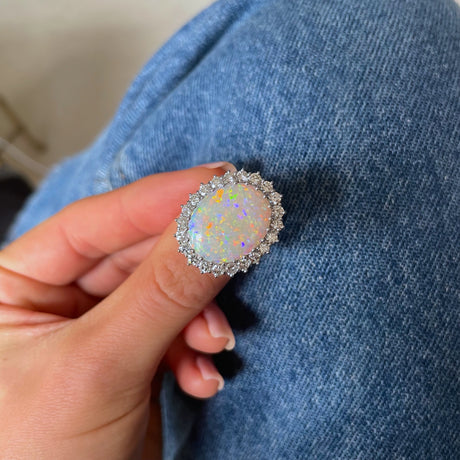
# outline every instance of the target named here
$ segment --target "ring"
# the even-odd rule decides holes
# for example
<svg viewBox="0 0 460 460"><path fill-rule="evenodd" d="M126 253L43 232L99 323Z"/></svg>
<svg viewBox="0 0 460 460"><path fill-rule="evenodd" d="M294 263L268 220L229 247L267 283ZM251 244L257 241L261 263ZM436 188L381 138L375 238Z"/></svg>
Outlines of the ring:
<svg viewBox="0 0 460 460"><path fill-rule="evenodd" d="M180 216L176 219L177 229L175 236L179 244L179 252L186 256L188 264L198 267L201 273L211 273L216 277L226 274L233 277L239 271L246 272L252 264L258 264L262 255L268 253L272 244L278 241L278 235L283 226L282 217L285 213L281 203L282 195L274 190L272 182L263 180L258 172L250 173L244 170L233 172L227 172L222 176L214 176L207 184L202 184L197 192L189 195L189 201L182 208Z"/></svg>

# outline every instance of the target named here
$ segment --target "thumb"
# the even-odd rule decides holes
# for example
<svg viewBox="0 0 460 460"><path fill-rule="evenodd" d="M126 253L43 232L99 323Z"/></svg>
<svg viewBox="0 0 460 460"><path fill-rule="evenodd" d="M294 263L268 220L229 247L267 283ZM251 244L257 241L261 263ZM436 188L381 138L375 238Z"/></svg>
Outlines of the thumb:
<svg viewBox="0 0 460 460"><path fill-rule="evenodd" d="M185 257L178 252L178 243L175 237L176 223L172 222L163 233L149 255L130 277L97 306L75 321L74 326L75 339L85 337L84 345L78 340L79 355L97 364L97 374L109 379L115 374L135 377L134 384L138 384L140 379L150 382L162 357L172 342L186 325L212 300L230 279L226 274L215 278L211 273L202 274L198 268L188 265Z"/></svg>

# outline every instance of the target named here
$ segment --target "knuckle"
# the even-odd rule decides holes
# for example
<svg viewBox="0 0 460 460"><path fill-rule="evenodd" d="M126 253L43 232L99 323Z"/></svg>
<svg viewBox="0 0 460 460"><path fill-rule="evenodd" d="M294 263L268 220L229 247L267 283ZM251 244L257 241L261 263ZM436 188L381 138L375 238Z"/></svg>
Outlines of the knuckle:
<svg viewBox="0 0 460 460"><path fill-rule="evenodd" d="M138 265L138 261L126 254L122 253L117 253L112 256L112 260L114 264L117 268L123 272L128 273L132 273Z"/></svg>
<svg viewBox="0 0 460 460"><path fill-rule="evenodd" d="M211 291L211 286L207 277L198 277L190 270L184 270L183 264L174 257L168 257L160 260L153 264L153 278L154 288L164 300L165 302L174 306L180 309L200 309L207 300Z"/></svg>

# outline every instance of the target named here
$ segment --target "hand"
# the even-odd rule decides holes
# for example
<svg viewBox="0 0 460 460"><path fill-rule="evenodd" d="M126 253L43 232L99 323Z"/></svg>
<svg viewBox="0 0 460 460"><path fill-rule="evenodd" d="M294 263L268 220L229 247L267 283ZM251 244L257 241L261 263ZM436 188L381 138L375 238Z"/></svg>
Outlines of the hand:
<svg viewBox="0 0 460 460"><path fill-rule="evenodd" d="M201 398L213 396L224 383L209 357L200 352L214 353L233 346L234 339L224 315L212 300L230 278L200 274L198 269L187 265L185 257L178 253L173 219L180 213L180 204L187 202L188 194L225 170L197 167L187 170L154 175L112 192L76 202L27 233L0 252L0 414L0 442L3 458L26 459L124 459L140 456L150 414L151 384L163 359L173 370L180 386L190 394Z"/></svg>

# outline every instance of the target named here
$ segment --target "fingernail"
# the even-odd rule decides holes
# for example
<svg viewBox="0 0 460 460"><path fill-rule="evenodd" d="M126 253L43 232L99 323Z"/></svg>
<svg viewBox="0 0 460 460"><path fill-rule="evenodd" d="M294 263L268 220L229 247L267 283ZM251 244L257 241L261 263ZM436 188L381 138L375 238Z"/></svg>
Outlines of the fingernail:
<svg viewBox="0 0 460 460"><path fill-rule="evenodd" d="M217 338L225 337L228 341L225 347L226 350L232 350L235 346L235 338L233 333L227 322L225 316L221 310L216 306L208 306L203 311L203 315L207 323L209 331L212 337Z"/></svg>
<svg viewBox="0 0 460 460"><path fill-rule="evenodd" d="M215 169L220 168L225 170L226 171L234 172L237 171L236 167L232 164L228 162L222 161L219 162L207 163L199 166L204 167L210 169Z"/></svg>
<svg viewBox="0 0 460 460"><path fill-rule="evenodd" d="M222 376L218 372L215 366L210 359L199 355L196 359L196 363L199 370L204 380L217 380L218 384L218 391L222 390L224 386L224 380Z"/></svg>

